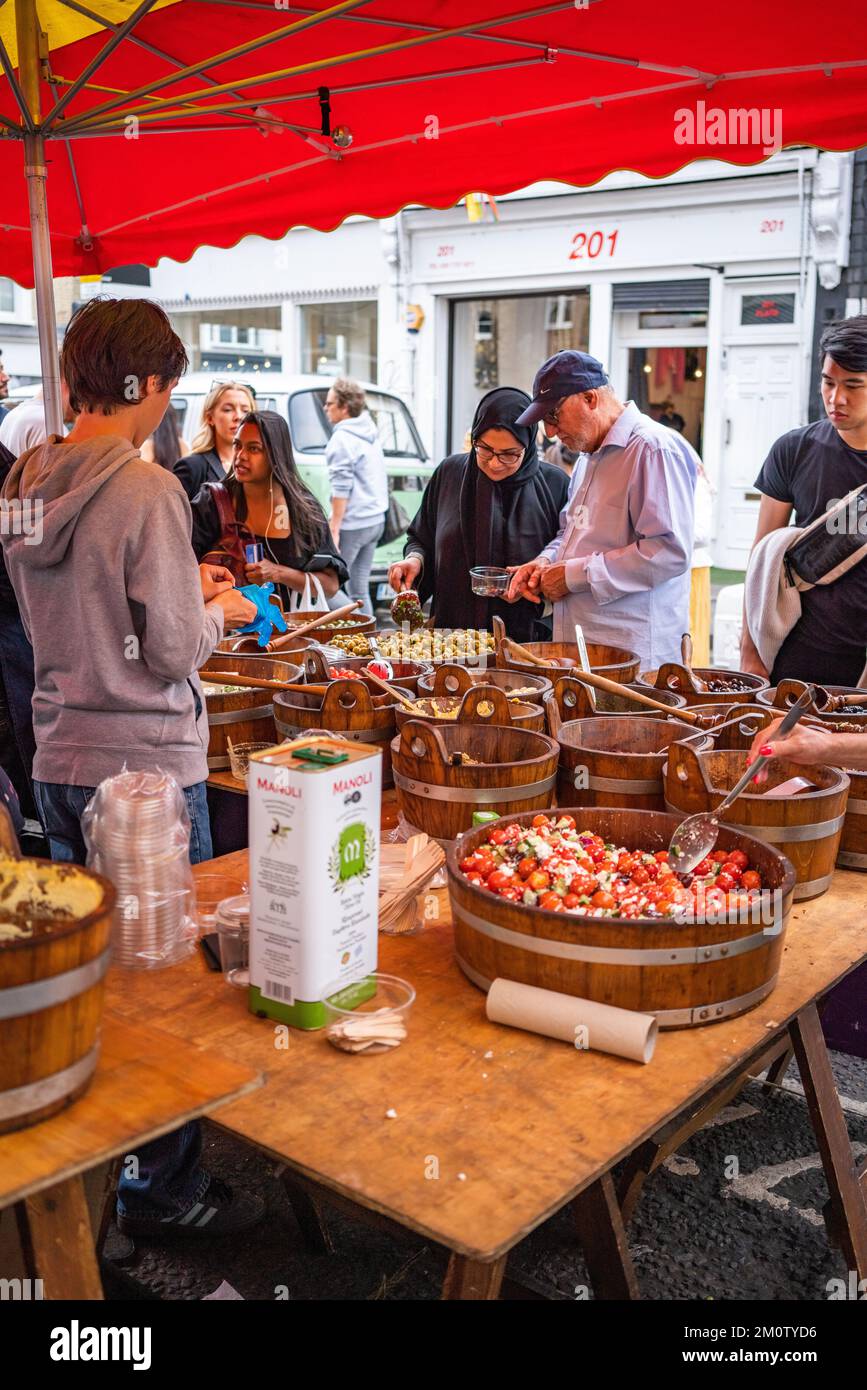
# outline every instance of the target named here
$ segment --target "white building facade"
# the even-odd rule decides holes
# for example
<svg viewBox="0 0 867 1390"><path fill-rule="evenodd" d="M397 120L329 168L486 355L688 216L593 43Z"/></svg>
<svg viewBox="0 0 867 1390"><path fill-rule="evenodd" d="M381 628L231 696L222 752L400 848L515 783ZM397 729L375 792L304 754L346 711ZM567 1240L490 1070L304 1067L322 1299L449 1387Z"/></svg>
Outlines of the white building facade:
<svg viewBox="0 0 867 1390"><path fill-rule="evenodd" d="M227 252L203 248L185 264L163 261L151 274L151 295L163 303L187 343L195 368L252 376L257 371L344 373L376 381L408 398L428 449L436 459L461 447L478 399L495 384L530 387L537 368L548 355L567 346L588 350L606 364L617 392L682 431L700 451L716 493L715 564L727 569L745 568L759 502L752 485L772 440L808 419L817 284L835 286L847 261L852 156L784 151L752 171L702 160L661 181L622 172L582 192L541 184L498 201L497 215L472 224L463 205L443 212L412 208L381 224L355 218L328 235L299 227L277 243L249 237Z"/></svg>

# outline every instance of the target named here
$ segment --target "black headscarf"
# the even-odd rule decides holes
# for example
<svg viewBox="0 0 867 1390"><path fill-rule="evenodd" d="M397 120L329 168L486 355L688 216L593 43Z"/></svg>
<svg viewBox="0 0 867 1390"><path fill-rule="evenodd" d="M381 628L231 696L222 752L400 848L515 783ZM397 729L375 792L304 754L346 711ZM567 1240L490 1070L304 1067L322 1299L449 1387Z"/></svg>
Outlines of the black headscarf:
<svg viewBox="0 0 867 1390"><path fill-rule="evenodd" d="M535 443L535 427L518 427L515 422L531 401L525 392L512 388L496 388L480 401L471 430L473 448L467 453L454 454L442 461L427 486L420 509L408 530L405 554L420 552L425 562L417 586L422 603L432 597L437 626L491 629L493 617L502 617L509 635L520 641L534 640L542 606L523 599L513 604L472 594L469 570L474 567L519 565L534 558L557 535L559 514L567 499L569 482L565 472L540 460ZM512 475L494 483L479 469L474 443L490 429L507 429L525 452L520 466Z"/></svg>
<svg viewBox="0 0 867 1390"><path fill-rule="evenodd" d="M521 563L534 556L527 554L526 541L520 522L522 490L539 477L541 464L536 447L536 425L518 426L515 422L531 403L530 396L517 388L501 387L491 391L479 401L471 429L472 447L468 455L460 495L461 530L467 570L478 565L502 567ZM480 470L474 445L487 431L494 429L508 430L525 452L518 471L494 483ZM476 604L476 624L483 627L490 614L489 601L478 597ZM550 519L550 538L557 533L557 517L555 512ZM533 510L539 505L533 488Z"/></svg>

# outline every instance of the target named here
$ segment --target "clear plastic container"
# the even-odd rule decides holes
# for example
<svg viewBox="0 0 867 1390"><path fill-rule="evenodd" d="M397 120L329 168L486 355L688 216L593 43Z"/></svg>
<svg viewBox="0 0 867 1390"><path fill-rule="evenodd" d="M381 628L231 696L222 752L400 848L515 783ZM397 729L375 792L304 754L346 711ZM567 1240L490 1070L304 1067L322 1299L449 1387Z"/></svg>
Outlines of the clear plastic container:
<svg viewBox="0 0 867 1390"><path fill-rule="evenodd" d="M250 902L249 895L245 893L225 899L219 903L216 911L214 925L219 937L221 967L227 982L239 988L246 988L249 984L249 930Z"/></svg>
<svg viewBox="0 0 867 1390"><path fill-rule="evenodd" d="M242 784L246 785L248 769L251 757L255 753L264 751L273 746L273 742L250 742L233 745L229 748L230 768L232 777Z"/></svg>
<svg viewBox="0 0 867 1390"><path fill-rule="evenodd" d="M502 596L508 589L511 576L506 569L497 567L475 567L470 570L471 585L473 593L481 596L490 597Z"/></svg>
<svg viewBox="0 0 867 1390"><path fill-rule="evenodd" d="M407 1039L409 1014L416 996L414 987L406 981L388 974L374 973L353 984L336 983L328 987L324 999L327 1039L339 1050L358 1055L372 1055L394 1050Z"/></svg>

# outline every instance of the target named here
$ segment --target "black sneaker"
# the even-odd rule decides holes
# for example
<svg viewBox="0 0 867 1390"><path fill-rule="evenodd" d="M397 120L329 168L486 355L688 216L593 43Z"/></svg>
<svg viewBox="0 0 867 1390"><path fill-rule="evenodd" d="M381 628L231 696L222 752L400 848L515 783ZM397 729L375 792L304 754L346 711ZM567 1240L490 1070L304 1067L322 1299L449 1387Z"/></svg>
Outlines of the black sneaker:
<svg viewBox="0 0 867 1390"><path fill-rule="evenodd" d="M212 1176L207 1189L200 1200L194 1203L185 1211L164 1217L117 1214L117 1228L125 1235L140 1239L159 1241L180 1239L199 1240L218 1239L234 1235L258 1224L264 1216L265 1203L263 1198L246 1192L234 1190L222 1180Z"/></svg>

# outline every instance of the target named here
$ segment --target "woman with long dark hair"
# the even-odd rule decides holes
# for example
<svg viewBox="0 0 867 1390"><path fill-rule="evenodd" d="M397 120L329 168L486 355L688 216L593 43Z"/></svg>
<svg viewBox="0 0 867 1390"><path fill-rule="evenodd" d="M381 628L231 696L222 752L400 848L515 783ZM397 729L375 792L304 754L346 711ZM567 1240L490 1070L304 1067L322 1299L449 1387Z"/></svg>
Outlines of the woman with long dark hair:
<svg viewBox="0 0 867 1390"><path fill-rule="evenodd" d="M207 482L193 503L193 546L198 559L219 548L224 531L218 489L223 489L236 523L241 524L264 548L264 559L245 565L243 581L252 584L273 582L285 605L289 607L293 593L303 592L307 576L315 573L328 599L346 582L349 573L333 542L323 508L301 479L295 462L288 425L282 416L270 410L247 413L234 439L234 464L224 483Z"/></svg>
<svg viewBox="0 0 867 1390"><path fill-rule="evenodd" d="M395 590L415 587L423 603L430 597L437 626L491 629L493 616L502 617L509 635L520 641L550 637L550 624L541 618L541 605L523 599L513 604L500 599L481 597L472 592L469 570L477 566L505 567L522 563L539 552L557 532L559 514L567 499L569 480L565 472L539 459L535 426L520 426L515 422L530 403L530 396L520 390L503 386L487 393L479 403L471 429L468 452L448 456L437 468L427 485L419 512L408 530L403 560L391 566L388 579Z"/></svg>

